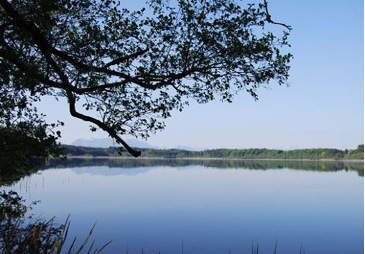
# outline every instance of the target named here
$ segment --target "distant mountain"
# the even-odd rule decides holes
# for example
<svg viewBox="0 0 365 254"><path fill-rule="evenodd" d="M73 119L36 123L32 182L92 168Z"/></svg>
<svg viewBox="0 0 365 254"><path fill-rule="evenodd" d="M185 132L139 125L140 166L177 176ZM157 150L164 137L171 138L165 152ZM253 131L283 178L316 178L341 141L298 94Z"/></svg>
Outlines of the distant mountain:
<svg viewBox="0 0 365 254"><path fill-rule="evenodd" d="M88 147L103 148L114 147L118 147L117 143L115 142L110 138L94 138L92 139L78 139L69 144L75 146L79 146ZM137 148L159 149L175 149L191 151L201 151L206 149L200 148L195 148L187 146L164 147L162 148L157 146L153 146L151 145L147 142L134 139L125 139L126 143L132 147Z"/></svg>
<svg viewBox="0 0 365 254"><path fill-rule="evenodd" d="M71 143L70 145L87 147L104 148L112 147L116 147L119 145L110 138L94 138L92 139L78 139ZM157 148L152 146L149 143L142 141L131 139L125 139L126 143L130 145L131 147L140 148Z"/></svg>
<svg viewBox="0 0 365 254"><path fill-rule="evenodd" d="M193 151L203 151L208 149L202 148L196 148L188 146L175 146L177 147L169 148L170 149L176 149L180 150Z"/></svg>

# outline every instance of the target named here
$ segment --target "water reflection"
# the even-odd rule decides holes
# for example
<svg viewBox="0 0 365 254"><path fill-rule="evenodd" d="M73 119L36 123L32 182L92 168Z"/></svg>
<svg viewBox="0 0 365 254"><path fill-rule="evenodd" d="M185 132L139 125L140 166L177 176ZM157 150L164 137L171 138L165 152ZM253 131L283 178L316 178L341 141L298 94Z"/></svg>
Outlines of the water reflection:
<svg viewBox="0 0 365 254"><path fill-rule="evenodd" d="M166 166L171 167L181 167L198 166L221 169L247 169L256 170L279 169L288 168L286 169L316 171L324 171L331 172L344 170L347 171L356 171L359 176L364 176L364 162L326 161L313 161L277 160L232 160L210 159L205 160L191 159L107 159L99 158L91 159L78 159L56 160L51 160L42 168L88 168L87 171L90 174L113 175L124 174L137 174L144 173L156 167ZM101 166L105 166L102 170L98 169L90 169L90 167L99 167ZM77 172L82 173L83 169L76 169ZM109 171L107 168L114 169Z"/></svg>
<svg viewBox="0 0 365 254"><path fill-rule="evenodd" d="M258 242L260 247L260 253L273 253L276 240L278 244L278 254L299 253L300 244L304 246L306 253L316 254L329 253L363 253L363 214L364 196L363 163L325 162L262 161L174 160L143 160L76 159L78 160L50 161L42 166L43 170L5 188L15 190L29 200L42 200L41 204L34 209L35 213L50 218L54 216L62 221L70 214L72 223L70 235L83 237L97 220L95 235L98 244L113 240L106 253L141 253L142 246L145 253L181 253L182 241L184 244L184 253L226 253L230 249L235 253L251 253L252 240Z"/></svg>
<svg viewBox="0 0 365 254"><path fill-rule="evenodd" d="M29 166L25 168L12 168L0 166L0 186L5 185L9 185L18 181L23 177L35 173L40 170L45 170L51 168L78 168L73 171L80 174L86 172L89 174L104 175L117 175L122 174L135 175L145 173L155 167L167 166L172 167L180 167L199 166L211 168L226 169L247 169L256 170L279 169L286 168L296 170L323 171L328 172L339 171L343 170L348 171L356 171L360 177L364 177L364 166L363 162L328 161L327 162L319 161L271 160L229 160L209 159L205 160L191 159L116 159L94 158L77 158L73 159L64 159L36 160ZM96 167L103 167L102 169Z"/></svg>

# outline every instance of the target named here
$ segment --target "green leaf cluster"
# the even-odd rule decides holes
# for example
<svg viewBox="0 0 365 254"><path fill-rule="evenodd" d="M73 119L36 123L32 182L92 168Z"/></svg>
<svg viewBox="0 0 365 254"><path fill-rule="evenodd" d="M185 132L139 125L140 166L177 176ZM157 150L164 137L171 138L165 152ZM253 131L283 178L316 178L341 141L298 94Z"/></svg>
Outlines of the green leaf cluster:
<svg viewBox="0 0 365 254"><path fill-rule="evenodd" d="M23 123L21 123L12 128L0 126L0 173L4 170L17 170L29 167L31 163L31 159L35 157L47 157L51 155L56 156L60 155L62 153L62 149L56 142L58 136L49 135L47 132L48 125L46 124L36 126Z"/></svg>

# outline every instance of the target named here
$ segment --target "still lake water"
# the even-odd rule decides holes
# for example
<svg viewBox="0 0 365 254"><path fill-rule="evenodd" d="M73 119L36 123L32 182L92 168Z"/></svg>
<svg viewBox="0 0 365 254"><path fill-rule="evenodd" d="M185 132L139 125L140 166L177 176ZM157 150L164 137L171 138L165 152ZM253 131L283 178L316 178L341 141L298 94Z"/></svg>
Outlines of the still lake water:
<svg viewBox="0 0 365 254"><path fill-rule="evenodd" d="M273 253L277 241L277 254L300 253L301 245L306 254L345 253L364 253L364 180L362 163L349 165L340 163L234 161L136 160L100 160L69 160L58 163L52 162L48 167L9 186L0 189L16 191L28 201L41 200L31 212L46 218L56 217L58 222L64 222L67 216L71 216L70 238L77 235L79 244L85 237L92 226L96 222L96 227L93 237L99 247L109 240L113 241L103 253L143 253L181 253L250 253L253 245L259 245L259 253Z"/></svg>

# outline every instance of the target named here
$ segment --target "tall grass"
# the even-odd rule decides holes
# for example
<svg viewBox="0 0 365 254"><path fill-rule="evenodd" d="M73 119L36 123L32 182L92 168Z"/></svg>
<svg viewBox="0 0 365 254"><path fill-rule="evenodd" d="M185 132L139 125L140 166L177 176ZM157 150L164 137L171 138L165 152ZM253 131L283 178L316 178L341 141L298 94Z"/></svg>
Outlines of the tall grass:
<svg viewBox="0 0 365 254"><path fill-rule="evenodd" d="M95 248L95 241L90 241L95 228L95 223L86 237L79 246L77 246L75 237L68 248L65 245L70 227L70 221L69 216L63 224L56 224L54 218L49 220L41 219L33 220L33 216L26 213L32 209L31 205L26 206L24 201L16 192L12 191L7 193L3 191L0 195L0 254L58 254L63 253L72 254L89 253L97 254L104 250L112 241L108 242L99 248Z"/></svg>

